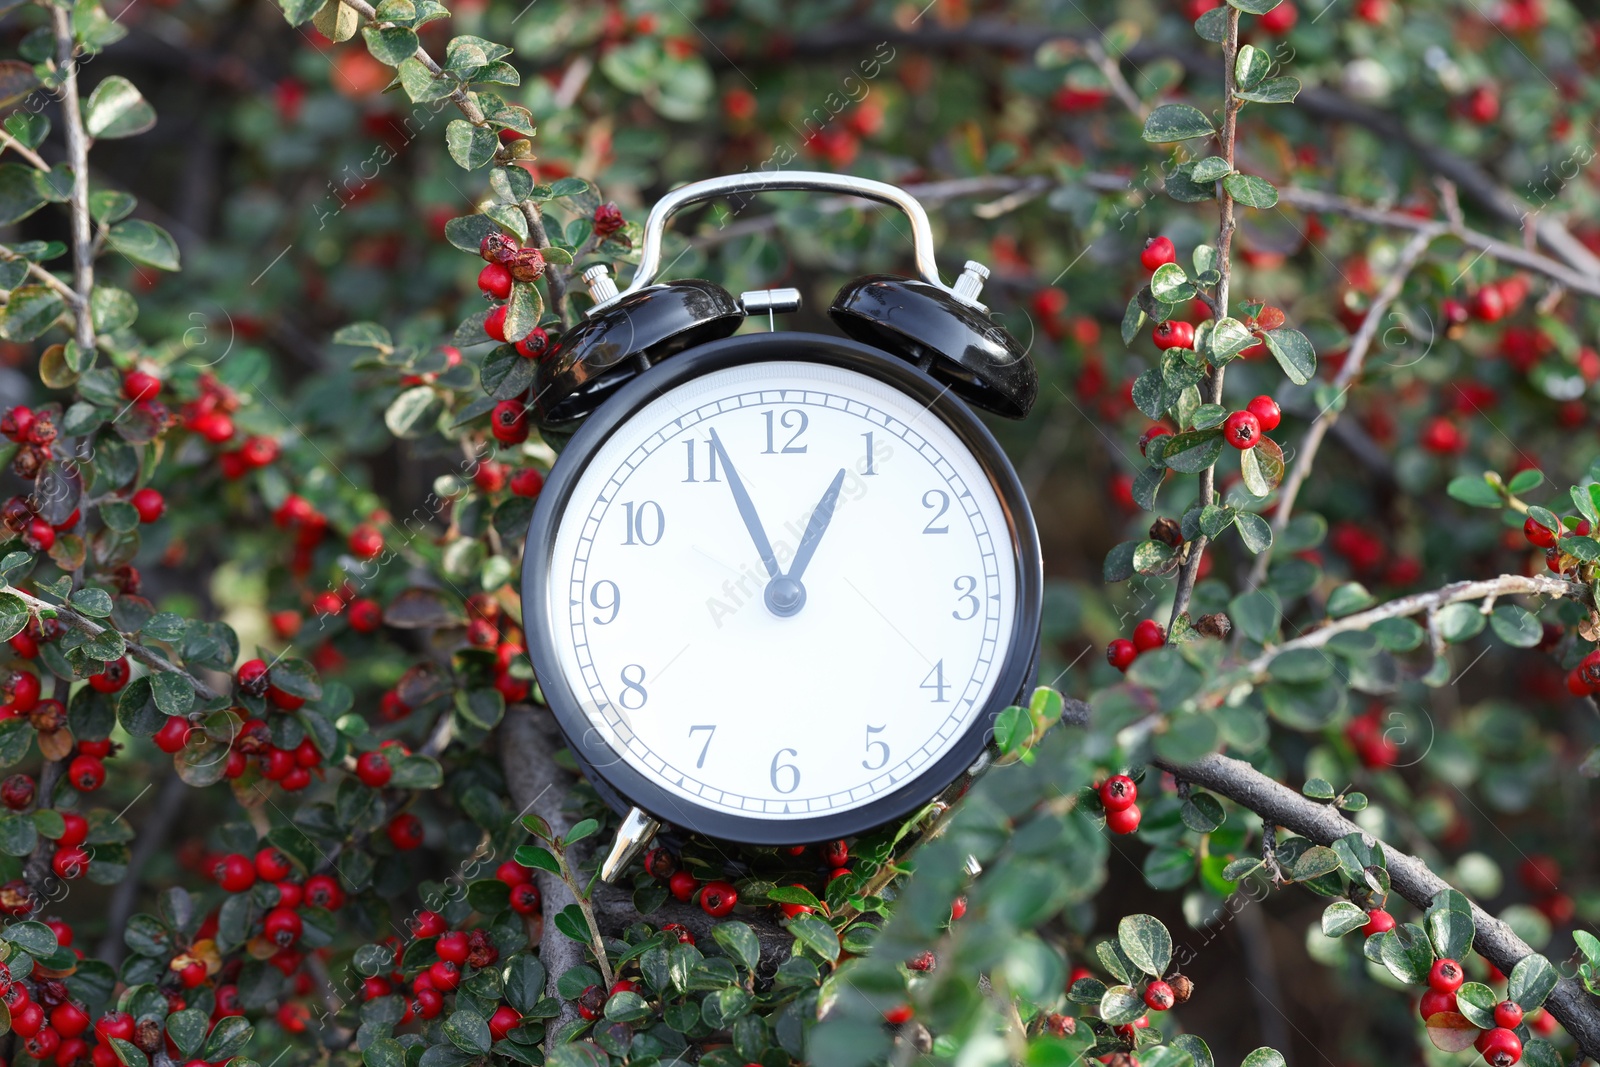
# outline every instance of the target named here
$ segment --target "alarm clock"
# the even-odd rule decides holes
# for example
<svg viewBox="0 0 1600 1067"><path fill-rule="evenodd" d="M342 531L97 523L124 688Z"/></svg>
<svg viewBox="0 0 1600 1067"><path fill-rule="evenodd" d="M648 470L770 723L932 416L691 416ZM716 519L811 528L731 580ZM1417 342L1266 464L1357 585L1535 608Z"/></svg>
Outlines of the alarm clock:
<svg viewBox="0 0 1600 1067"><path fill-rule="evenodd" d="M1017 701L1032 678L1040 638L1042 567L1035 522L1013 467L972 407L1019 419L1032 407L1038 379L1025 351L978 302L985 268L971 261L953 287L940 281L927 213L904 189L846 176L788 171L716 178L677 189L653 208L643 229L639 265L626 292L598 265L583 274L595 304L541 366L532 407L545 434L564 444L531 516L522 573L524 625L537 683L578 764L603 797L626 816L600 874L612 880L664 825L725 841L775 847L834 839L884 825L923 806L985 763L998 711ZM800 306L794 289L731 294L705 279L658 282L665 225L679 209L702 200L782 189L841 193L898 207L910 222L918 278L871 275L846 284L829 309L841 336L775 330L777 313ZM751 314L766 318L769 330L733 335Z"/></svg>

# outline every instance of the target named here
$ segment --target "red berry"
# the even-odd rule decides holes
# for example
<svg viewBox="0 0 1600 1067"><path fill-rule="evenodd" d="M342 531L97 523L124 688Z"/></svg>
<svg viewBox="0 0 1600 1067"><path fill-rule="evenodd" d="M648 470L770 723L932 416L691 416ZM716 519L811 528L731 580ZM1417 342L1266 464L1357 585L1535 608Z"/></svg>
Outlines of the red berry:
<svg viewBox="0 0 1600 1067"><path fill-rule="evenodd" d="M1513 1030L1522 1023L1524 1013L1522 1008L1516 1001L1506 1000L1496 1005L1493 1015L1495 1026L1509 1030Z"/></svg>
<svg viewBox="0 0 1600 1067"><path fill-rule="evenodd" d="M427 972L434 989L444 992L453 991L460 982L461 978L460 966L448 960L439 960L430 966Z"/></svg>
<svg viewBox="0 0 1600 1067"><path fill-rule="evenodd" d="M423 843L424 831L421 821L412 813L400 813L387 826L387 836L396 849L404 851L415 849Z"/></svg>
<svg viewBox="0 0 1600 1067"><path fill-rule="evenodd" d="M52 859L52 868L58 877L67 880L78 878L88 871L90 856L81 846L72 845L56 849Z"/></svg>
<svg viewBox="0 0 1600 1067"><path fill-rule="evenodd" d="M300 937L303 930L303 923L299 913L292 909L280 906L268 912L264 920L263 932L267 939L281 948L286 948L294 944Z"/></svg>
<svg viewBox="0 0 1600 1067"><path fill-rule="evenodd" d="M1138 649L1132 641L1120 638L1112 641L1106 646L1106 658L1111 665L1120 671L1126 671L1138 654Z"/></svg>
<svg viewBox="0 0 1600 1067"><path fill-rule="evenodd" d="M469 954L469 949L467 935L460 931L444 933L438 939L435 946L435 951L439 958L461 965L465 963Z"/></svg>
<svg viewBox="0 0 1600 1067"><path fill-rule="evenodd" d="M1491 1067L1512 1067L1520 1060L1522 1053L1522 1044L1517 1035L1509 1028L1497 1027L1482 1034L1475 1043L1475 1047Z"/></svg>
<svg viewBox="0 0 1600 1067"><path fill-rule="evenodd" d="M542 490L545 481L544 474L536 468L529 467L520 469L512 476L510 483L511 490L515 495L530 498L536 498Z"/></svg>
<svg viewBox="0 0 1600 1067"><path fill-rule="evenodd" d="M47 1020L44 1009L36 1003L30 1001L18 1009L12 1011L11 1028L17 1033L25 1038L32 1038L44 1028Z"/></svg>
<svg viewBox="0 0 1600 1067"><path fill-rule="evenodd" d="M1442 958L1434 961L1428 976L1429 985L1435 991L1452 993L1459 989L1465 980L1464 970L1457 961L1447 958Z"/></svg>
<svg viewBox="0 0 1600 1067"><path fill-rule="evenodd" d="M510 1031L520 1025L522 1018L520 1014L508 1005L501 1005L494 1012L488 1020L488 1024L492 1039L496 1041L503 1040Z"/></svg>
<svg viewBox="0 0 1600 1067"><path fill-rule="evenodd" d="M956 898L951 907L951 922L958 921L964 917L968 909L968 900L964 895Z"/></svg>
<svg viewBox="0 0 1600 1067"><path fill-rule="evenodd" d="M1594 692L1593 688L1578 668L1574 668L1566 674L1566 686L1570 694L1576 697L1582 697L1587 696Z"/></svg>
<svg viewBox="0 0 1600 1067"><path fill-rule="evenodd" d="M1525 520L1523 527L1524 536L1532 544L1541 548L1550 548L1555 546L1557 542L1557 536L1555 532L1544 526L1531 516Z"/></svg>
<svg viewBox="0 0 1600 1067"><path fill-rule="evenodd" d="M1194 326L1186 322L1170 320L1159 324L1152 331L1152 338L1157 347L1163 350L1174 348L1192 349L1194 344Z"/></svg>
<svg viewBox="0 0 1600 1067"><path fill-rule="evenodd" d="M161 380L153 375L142 371L130 370L123 375L123 393L129 400L140 401L155 399L161 389Z"/></svg>
<svg viewBox="0 0 1600 1067"><path fill-rule="evenodd" d="M541 907L541 894L537 887L531 883L523 883L512 887L510 895L510 907L518 914L525 915L532 914L539 911Z"/></svg>
<svg viewBox="0 0 1600 1067"><path fill-rule="evenodd" d="M67 846L78 845L84 843L88 835L89 828L87 820L77 812L65 811L60 813L62 818L63 826L62 833L56 839L58 845Z"/></svg>
<svg viewBox="0 0 1600 1067"><path fill-rule="evenodd" d="M700 892L700 907L710 916L719 918L728 915L737 904L738 894L734 886L724 881L715 881L708 883Z"/></svg>
<svg viewBox="0 0 1600 1067"><path fill-rule="evenodd" d="M1123 835L1130 834L1137 830L1141 817L1141 813L1137 803L1120 810L1108 812L1106 817L1108 829L1115 833Z"/></svg>
<svg viewBox="0 0 1600 1067"><path fill-rule="evenodd" d="M363 523L356 526L349 535L348 544L350 552L358 558L364 560L373 559L381 553L384 547L384 539L382 533L371 523Z"/></svg>
<svg viewBox="0 0 1600 1067"><path fill-rule="evenodd" d="M615 203L608 202L597 207L593 215L593 230L595 235L603 239L611 236L623 229L625 223L623 215Z"/></svg>
<svg viewBox="0 0 1600 1067"><path fill-rule="evenodd" d="M89 677L90 685L97 691L103 693L115 693L125 686L130 676L130 669L126 656L106 663L100 672Z"/></svg>
<svg viewBox="0 0 1600 1067"><path fill-rule="evenodd" d="M1423 993L1419 1006L1419 1015L1425 1021L1434 1015L1443 1012L1457 1012L1457 1000L1454 992L1442 992L1430 989Z"/></svg>
<svg viewBox="0 0 1600 1067"><path fill-rule="evenodd" d="M381 788L388 783L392 776L392 768L387 758L380 752L364 752L357 760L356 769L358 778L370 788Z"/></svg>
<svg viewBox="0 0 1600 1067"><path fill-rule="evenodd" d="M313 906L335 911L344 905L346 898L345 892L335 877L327 874L318 874L308 879L304 888L304 897L307 903ZM435 915L429 912L422 914ZM431 934L419 936L435 936Z"/></svg>
<svg viewBox="0 0 1600 1067"><path fill-rule="evenodd" d="M902 1025L913 1018L914 1012L910 1005L902 1003L887 1010L883 1013L884 1021L891 1025Z"/></svg>
<svg viewBox="0 0 1600 1067"><path fill-rule="evenodd" d="M527 336L515 343L515 349L522 357L532 359L541 359L550 353L550 339L548 333L541 328L535 327Z"/></svg>
<svg viewBox="0 0 1600 1067"><path fill-rule="evenodd" d="M275 882L275 887L278 892L278 905L287 908L298 908L304 900L304 887L300 884L291 880L286 879Z"/></svg>
<svg viewBox="0 0 1600 1067"><path fill-rule="evenodd" d="M1424 424L1419 439L1420 446L1430 452L1437 454L1450 454L1461 451L1465 444L1465 439L1459 427L1447 417L1437 416L1430 419Z"/></svg>
<svg viewBox="0 0 1600 1067"><path fill-rule="evenodd" d="M850 855L847 843L843 839L831 841L822 846L821 851L822 863L831 868L843 867L849 860Z"/></svg>
<svg viewBox="0 0 1600 1067"><path fill-rule="evenodd" d="M1138 651L1143 652L1162 647L1166 642L1166 631L1161 625L1153 620L1146 619L1139 622L1133 632L1132 641Z"/></svg>
<svg viewBox="0 0 1600 1067"><path fill-rule="evenodd" d="M512 286L512 278L510 270L500 263L493 262L487 264L480 272L477 278L478 287L486 294L497 300L505 300L509 297Z"/></svg>
<svg viewBox="0 0 1600 1067"><path fill-rule="evenodd" d="M1469 298L1469 309L1472 315L1482 321L1489 322L1496 322L1505 315L1507 309L1504 297L1497 285L1490 284L1480 288Z"/></svg>
<svg viewBox="0 0 1600 1067"><path fill-rule="evenodd" d="M1142 456L1146 454L1149 443L1157 437L1171 435L1172 431L1164 425L1153 425L1142 434L1138 441L1138 445Z"/></svg>
<svg viewBox="0 0 1600 1067"><path fill-rule="evenodd" d="M1260 17L1259 24L1262 30L1268 34L1279 35L1286 33L1296 24L1298 17L1298 11L1289 0L1284 1Z"/></svg>
<svg viewBox="0 0 1600 1067"><path fill-rule="evenodd" d="M1100 785L1098 790L1102 805L1108 812L1125 810L1136 802L1138 792L1136 783L1126 775L1119 774L1110 777Z"/></svg>
<svg viewBox="0 0 1600 1067"><path fill-rule="evenodd" d="M192 727L184 716L169 716L161 728L153 737L153 741L160 750L167 753L175 753L182 749L187 742Z"/></svg>
<svg viewBox="0 0 1600 1067"><path fill-rule="evenodd" d="M57 535L55 530L50 524L39 518L34 518L29 522L23 538L34 551L48 552L55 544Z"/></svg>
<svg viewBox="0 0 1600 1067"><path fill-rule="evenodd" d="M1483 85L1475 88L1469 95L1464 106L1465 113L1472 122L1479 125L1486 125L1495 121L1500 115L1500 101L1497 91L1493 86Z"/></svg>
<svg viewBox="0 0 1600 1067"><path fill-rule="evenodd" d="M135 1021L131 1015L120 1011L110 1011L101 1016L95 1023L94 1032L101 1041L107 1042L111 1039L131 1040L135 1032Z"/></svg>
<svg viewBox="0 0 1600 1067"><path fill-rule="evenodd" d="M253 659L239 666L236 675L236 681L242 691L247 695L259 697L265 695L268 687L268 665L262 659Z"/></svg>
<svg viewBox="0 0 1600 1067"><path fill-rule="evenodd" d="M345 605L343 598L337 593L329 591L318 595L313 599L311 607L314 614L320 617L337 616L343 613Z"/></svg>
<svg viewBox="0 0 1600 1067"><path fill-rule="evenodd" d="M51 1026L65 1038L75 1038L88 1029L91 1021L89 1014L78 1003L69 1000L58 1005L51 1013Z"/></svg>
<svg viewBox="0 0 1600 1067"><path fill-rule="evenodd" d="M94 756L81 755L74 758L68 765L67 777L72 786L82 792L91 792L101 787L105 779L105 770L103 762Z"/></svg>
<svg viewBox="0 0 1600 1067"><path fill-rule="evenodd" d="M436 912L429 910L425 910L417 913L409 924L414 937L421 939L436 937L444 933L447 927L444 918Z"/></svg>
<svg viewBox="0 0 1600 1067"><path fill-rule="evenodd" d="M1361 930L1364 936L1369 937L1392 930L1396 924L1394 918L1388 913L1381 909L1372 909L1368 911L1369 923Z"/></svg>
<svg viewBox="0 0 1600 1067"><path fill-rule="evenodd" d="M6 807L15 810L23 810L31 805L36 794L36 782L30 775L19 773L8 776L0 786L0 799Z"/></svg>
<svg viewBox="0 0 1600 1067"><path fill-rule="evenodd" d="M668 882L669 891L677 900L685 902L690 901L699 887L699 881L689 871L679 870L669 877Z"/></svg>
<svg viewBox="0 0 1600 1067"><path fill-rule="evenodd" d="M1252 449L1258 442L1261 435L1261 425L1257 416L1252 411L1245 410L1232 412L1224 422L1223 436L1227 443L1239 450Z"/></svg>
<svg viewBox="0 0 1600 1067"><path fill-rule="evenodd" d="M350 604L348 617L351 628L359 633L372 633L380 629L383 623L382 609L376 601L369 598L360 598Z"/></svg>
<svg viewBox="0 0 1600 1067"><path fill-rule="evenodd" d="M1277 428L1281 420L1281 410L1278 404L1272 397L1265 395L1260 395L1250 401L1245 409L1256 416L1261 432L1270 432Z"/></svg>
<svg viewBox="0 0 1600 1067"><path fill-rule="evenodd" d="M501 342L506 340L504 325L507 313L506 305L500 305L490 310L484 322L484 329L487 336L494 340Z"/></svg>
<svg viewBox="0 0 1600 1067"><path fill-rule="evenodd" d="M526 404L521 400L509 399L498 402L491 413L490 426L493 436L502 444L519 444L526 440L529 435Z"/></svg>
<svg viewBox="0 0 1600 1067"><path fill-rule="evenodd" d="M1146 987L1143 997L1143 1001L1150 1010L1161 1012L1169 1010L1175 1004L1175 995L1170 985L1164 981L1158 979L1150 982Z"/></svg>
<svg viewBox="0 0 1600 1067"><path fill-rule="evenodd" d="M1173 242L1165 236L1157 236L1148 240L1140 256L1141 263L1146 271L1152 272L1164 265L1176 262L1176 254Z"/></svg>
<svg viewBox="0 0 1600 1067"><path fill-rule="evenodd" d="M257 876L256 866L250 859L240 854L229 854L218 860L213 869L213 877L224 890L230 893L241 893L251 888L255 883Z"/></svg>
<svg viewBox="0 0 1600 1067"><path fill-rule="evenodd" d="M287 856L277 848L268 846L259 850L254 857L254 865L257 875L265 881L278 882L289 877L292 872L292 866Z"/></svg>

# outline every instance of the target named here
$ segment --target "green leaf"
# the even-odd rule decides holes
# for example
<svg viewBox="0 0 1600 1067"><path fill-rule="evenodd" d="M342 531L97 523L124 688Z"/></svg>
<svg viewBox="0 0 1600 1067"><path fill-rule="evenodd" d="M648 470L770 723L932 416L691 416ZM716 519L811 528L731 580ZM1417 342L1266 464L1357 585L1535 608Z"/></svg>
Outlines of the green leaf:
<svg viewBox="0 0 1600 1067"><path fill-rule="evenodd" d="M537 324L543 313L542 299L536 285L531 282L514 282L507 306L507 312L504 324L504 333L508 342L515 342L526 337Z"/></svg>
<svg viewBox="0 0 1600 1067"><path fill-rule="evenodd" d="M1108 552L1103 565L1103 580L1109 584L1127 580L1135 573L1133 564L1135 552L1142 542L1129 541L1118 545ZM18 632L27 622L27 617L23 617L17 628Z"/></svg>
<svg viewBox="0 0 1600 1067"><path fill-rule="evenodd" d="M51 327L65 309L64 301L52 287L30 284L13 289L0 317L0 338L20 342L32 341Z"/></svg>
<svg viewBox="0 0 1600 1067"><path fill-rule="evenodd" d="M1289 328L1265 331L1264 337L1269 349L1287 376L1297 385L1308 384L1316 370L1316 355L1310 341L1299 331Z"/></svg>
<svg viewBox="0 0 1600 1067"><path fill-rule="evenodd" d="M137 318L138 306L131 294L122 289L97 284L90 294L91 316L95 330L100 333L114 332L131 325Z"/></svg>
<svg viewBox="0 0 1600 1067"><path fill-rule="evenodd" d="M1139 297L1137 293L1127 304L1121 324L1121 335L1125 345L1131 345L1136 337L1141 333L1148 318L1139 302ZM1160 413L1151 414L1147 408L1136 399L1135 403L1152 418L1158 418ZM1145 373L1154 375L1159 388L1159 374L1153 370Z"/></svg>
<svg viewBox="0 0 1600 1067"><path fill-rule="evenodd" d="M1225 820L1225 813L1219 801L1208 793L1194 793L1181 804L1180 816L1185 826L1198 833L1209 833L1215 831Z"/></svg>
<svg viewBox="0 0 1600 1067"><path fill-rule="evenodd" d="M1489 619L1490 625L1497 637L1506 643L1515 647L1529 648L1537 646L1543 638L1543 629L1537 617L1519 606L1511 604L1497 605Z"/></svg>
<svg viewBox="0 0 1600 1067"><path fill-rule="evenodd" d="M443 1033L452 1044L466 1052L482 1055L489 1052L493 1044L487 1021L479 1014L469 1008L459 1008L444 1022Z"/></svg>
<svg viewBox="0 0 1600 1067"><path fill-rule="evenodd" d="M1198 473L1213 465L1220 456L1223 444L1220 428L1204 429L1172 435L1168 438L1161 460L1168 468L1184 473Z"/></svg>
<svg viewBox="0 0 1600 1067"><path fill-rule="evenodd" d="M1402 924L1380 935L1379 950L1381 961L1400 982L1416 986L1424 983L1435 957L1429 939L1422 929L1412 924Z"/></svg>
<svg viewBox="0 0 1600 1067"><path fill-rule="evenodd" d="M1333 849L1326 846L1317 845L1306 850L1294 863L1292 873L1295 880L1305 882L1339 870L1340 863L1338 855Z"/></svg>
<svg viewBox="0 0 1600 1067"><path fill-rule="evenodd" d="M1230 359L1257 342L1255 337L1243 323L1231 317L1225 317L1217 321L1209 337L1211 353L1216 359L1223 360Z"/></svg>
<svg viewBox="0 0 1600 1067"><path fill-rule="evenodd" d="M149 130L156 122L155 111L138 90L128 79L119 75L110 75L97 85L83 106L85 128L90 137L97 139L113 139L133 136Z"/></svg>
<svg viewBox="0 0 1600 1067"><path fill-rule="evenodd" d="M1289 75L1268 80L1253 90L1236 92L1235 96L1241 100L1266 104L1280 104L1293 102L1302 88L1298 78Z"/></svg>
<svg viewBox="0 0 1600 1067"><path fill-rule="evenodd" d="M396 26L378 28L369 26L362 31L369 51L374 58L389 66L396 67L415 54L419 43L417 35L412 29Z"/></svg>
<svg viewBox="0 0 1600 1067"><path fill-rule="evenodd" d="M110 247L131 259L167 271L176 271L180 269L180 259L177 244L166 230L152 223L137 218L115 224L107 233L107 242Z"/></svg>
<svg viewBox="0 0 1600 1067"><path fill-rule="evenodd" d="M1152 915L1136 914L1123 917L1118 923L1118 943L1125 955L1142 971L1150 976L1159 978L1166 970L1171 961L1172 951L1172 942L1170 934L1162 923Z"/></svg>
<svg viewBox="0 0 1600 1067"><path fill-rule="evenodd" d="M225 1061L237 1055L249 1040L253 1030L248 1020L240 1016L228 1016L217 1021L213 1028L201 1054L201 1058L211 1061Z"/></svg>
<svg viewBox="0 0 1600 1067"><path fill-rule="evenodd" d="M1136 572L1143 575L1160 574L1167 570L1175 557L1175 550L1163 542L1146 541L1138 544L1134 551L1133 560L1133 567Z"/></svg>
<svg viewBox="0 0 1600 1067"><path fill-rule="evenodd" d="M1269 1047L1260 1047L1251 1052L1242 1060L1241 1067L1285 1067L1285 1060L1281 1053Z"/></svg>
<svg viewBox="0 0 1600 1067"><path fill-rule="evenodd" d="M1457 1011L1475 1026L1481 1029L1493 1029L1496 1025L1493 1018L1494 1009L1500 999L1490 987L1481 983L1469 982L1461 986L1456 992Z"/></svg>
<svg viewBox="0 0 1600 1067"><path fill-rule="evenodd" d="M800 915L790 920L787 925L790 933L803 945L830 963L837 962L840 950L840 945L836 934L826 922L809 915Z"/></svg>
<svg viewBox="0 0 1600 1067"><path fill-rule="evenodd" d="M1177 304L1193 299L1198 291L1195 284L1189 279L1181 266L1175 263L1167 263L1159 267L1152 276L1150 283L1151 293L1156 299L1168 304Z"/></svg>
<svg viewBox="0 0 1600 1067"><path fill-rule="evenodd" d="M46 199L39 190L33 168L14 163L0 164L0 225L10 225L31 215L46 203Z"/></svg>
<svg viewBox="0 0 1600 1067"><path fill-rule="evenodd" d="M58 944L55 934L50 927L41 922L30 920L13 923L0 932L0 938L28 952L37 959L47 959L56 953Z"/></svg>
<svg viewBox="0 0 1600 1067"><path fill-rule="evenodd" d="M420 437L434 428L439 415L444 409L443 401L431 386L419 385L401 392L389 406L384 415L385 424L396 437L407 439Z"/></svg>
<svg viewBox="0 0 1600 1067"><path fill-rule="evenodd" d="M1276 189L1269 181L1256 176L1235 173L1223 178L1223 187L1237 202L1246 206L1259 209L1268 209L1274 207L1278 202L1279 197Z"/></svg>
<svg viewBox="0 0 1600 1067"><path fill-rule="evenodd" d="M1235 524L1247 549L1256 555L1272 546L1272 531L1270 525L1260 515L1250 512L1241 512L1236 515Z"/></svg>
<svg viewBox="0 0 1600 1067"><path fill-rule="evenodd" d="M1454 603L1441 608L1435 615L1435 624L1439 634L1446 642L1457 643L1469 640L1482 632L1486 623L1486 617L1477 605L1468 603Z"/></svg>
<svg viewBox="0 0 1600 1067"><path fill-rule="evenodd" d="M1228 9L1222 5L1203 13L1194 23L1193 29L1202 39L1214 44L1224 44L1229 14Z"/></svg>
<svg viewBox="0 0 1600 1067"><path fill-rule="evenodd" d="M1454 499L1475 507L1490 508L1498 508L1504 506L1505 500L1501 493L1486 478L1463 475L1451 479L1446 488L1447 494Z"/></svg>
<svg viewBox="0 0 1600 1067"><path fill-rule="evenodd" d="M474 170L488 163L493 157L499 143L498 138L493 129L486 126L476 126L463 119L453 119L446 126L446 144L452 159L463 169Z"/></svg>
<svg viewBox="0 0 1600 1067"><path fill-rule="evenodd" d="M1164 104L1154 109L1146 120L1141 137L1149 143L1171 143L1214 134L1215 129L1209 118L1197 108L1184 104Z"/></svg>
<svg viewBox="0 0 1600 1067"><path fill-rule="evenodd" d="M1425 914L1424 921L1436 956L1460 961L1465 959L1472 942L1474 930L1470 904L1463 894L1453 889L1445 889L1435 896Z"/></svg>
<svg viewBox="0 0 1600 1067"><path fill-rule="evenodd" d="M1262 15L1277 7L1282 0L1229 0L1230 6L1246 14Z"/></svg>
<svg viewBox="0 0 1600 1067"><path fill-rule="evenodd" d="M1246 44L1239 49L1235 62L1235 80L1238 86L1245 90L1253 89L1264 81L1273 61L1268 53L1252 45Z"/></svg>
<svg viewBox="0 0 1600 1067"><path fill-rule="evenodd" d="M1321 920L1322 932L1329 937L1340 937L1347 933L1365 926L1369 920L1367 913L1359 907L1347 901L1335 901L1324 910Z"/></svg>
<svg viewBox="0 0 1600 1067"><path fill-rule="evenodd" d="M198 1009L185 1009L168 1016L166 1020L166 1031L185 1060L191 1058L200 1050L209 1029L209 1022L206 1014Z"/></svg>
<svg viewBox="0 0 1600 1067"><path fill-rule="evenodd" d="M1147 1008L1140 994L1129 985L1116 985L1107 989L1099 1002L1099 1015L1104 1022L1111 1025L1127 1025L1145 1014Z"/></svg>
<svg viewBox="0 0 1600 1067"><path fill-rule="evenodd" d="M1535 953L1525 957L1516 964L1509 978L1506 996L1517 1003L1527 1012L1540 1007L1556 985L1559 975L1549 961L1541 955Z"/></svg>

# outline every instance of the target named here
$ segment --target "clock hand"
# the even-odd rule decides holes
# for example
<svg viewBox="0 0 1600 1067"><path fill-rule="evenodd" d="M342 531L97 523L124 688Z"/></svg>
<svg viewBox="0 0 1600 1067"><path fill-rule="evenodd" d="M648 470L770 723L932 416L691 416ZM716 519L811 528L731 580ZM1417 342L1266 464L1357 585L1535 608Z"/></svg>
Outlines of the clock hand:
<svg viewBox="0 0 1600 1067"><path fill-rule="evenodd" d="M797 550L785 576L798 583L816 550L821 538L831 521L847 471L841 468L814 509L803 533Z"/></svg>
<svg viewBox="0 0 1600 1067"><path fill-rule="evenodd" d="M780 578L782 573L778 565L773 548L767 536L751 499L715 429L710 429L711 445L720 459L727 474L729 485L741 516L771 579Z"/></svg>

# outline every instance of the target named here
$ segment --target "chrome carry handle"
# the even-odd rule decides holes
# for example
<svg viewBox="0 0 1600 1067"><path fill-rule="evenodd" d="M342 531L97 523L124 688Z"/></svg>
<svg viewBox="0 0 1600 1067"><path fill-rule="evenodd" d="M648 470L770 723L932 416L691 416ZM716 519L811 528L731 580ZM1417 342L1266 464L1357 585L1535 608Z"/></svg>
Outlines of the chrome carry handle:
<svg viewBox="0 0 1600 1067"><path fill-rule="evenodd" d="M977 308L984 308L977 298L989 270L979 262L969 260L953 288L941 281L934 253L934 241L928 216L919 201L901 188L884 182L831 173L808 171L748 172L703 180L676 189L656 203L645 221L640 260L628 289L619 292L604 267L590 267L582 276L595 302L586 314L594 313L653 283L661 270L661 243L669 219L685 206L732 194L780 191L828 192L858 197L896 207L910 220L916 269L922 280Z"/></svg>

